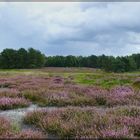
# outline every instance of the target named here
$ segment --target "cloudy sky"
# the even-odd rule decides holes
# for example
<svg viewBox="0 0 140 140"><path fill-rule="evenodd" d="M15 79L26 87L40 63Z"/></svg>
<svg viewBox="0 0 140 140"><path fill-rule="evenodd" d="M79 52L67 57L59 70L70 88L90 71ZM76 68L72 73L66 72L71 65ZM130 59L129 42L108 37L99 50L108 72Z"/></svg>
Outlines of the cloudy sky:
<svg viewBox="0 0 140 140"><path fill-rule="evenodd" d="M100 2L102 3L90 2L89 3L83 2L75 3L77 2L52 2L40 3L36 2L28 3L30 2L24 3L21 2L17 3L2 3L1 1L0 6L0 52L5 48L13 48L17 49L21 47L27 48L32 47L40 50L47 55L83 55L85 56L93 54L98 55L102 54L118 56L116 55L126 55L134 53L140 53L140 3L134 2L106 3Z"/></svg>

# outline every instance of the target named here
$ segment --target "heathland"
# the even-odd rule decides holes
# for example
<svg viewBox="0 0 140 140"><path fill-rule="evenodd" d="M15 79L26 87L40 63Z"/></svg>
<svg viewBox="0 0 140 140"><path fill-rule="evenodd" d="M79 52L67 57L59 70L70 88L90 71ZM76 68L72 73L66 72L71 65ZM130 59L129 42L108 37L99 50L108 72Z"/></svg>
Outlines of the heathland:
<svg viewBox="0 0 140 140"><path fill-rule="evenodd" d="M139 93L140 85L140 72L114 73L108 73L98 69L88 68L42 68L44 69L5 70L0 70L0 138L139 138L140 136L140 91Z"/></svg>

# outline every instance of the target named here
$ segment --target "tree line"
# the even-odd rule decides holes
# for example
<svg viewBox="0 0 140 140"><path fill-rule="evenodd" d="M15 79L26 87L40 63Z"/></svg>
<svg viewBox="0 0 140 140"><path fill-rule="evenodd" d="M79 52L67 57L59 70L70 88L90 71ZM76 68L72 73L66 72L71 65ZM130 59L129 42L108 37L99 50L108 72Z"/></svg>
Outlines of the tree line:
<svg viewBox="0 0 140 140"><path fill-rule="evenodd" d="M101 55L101 56L92 55L87 57L79 56L71 56L73 55L65 56L52 56L46 57L46 61L45 66L48 67L82 67L99 68L109 72L124 72L135 71L140 69L140 54L133 54L129 56L116 57L112 56Z"/></svg>
<svg viewBox="0 0 140 140"><path fill-rule="evenodd" d="M11 69L15 68L19 69L30 68L52 67L84 67L97 68L102 69L109 72L126 72L140 70L140 54L134 54L127 56L118 56L118 57L102 55L98 56L94 55L88 56L74 56L70 55L66 56L46 56L39 51L32 48L27 49L21 48L17 50L13 49L11 49L5 48L0 54L0 68L5 69Z"/></svg>
<svg viewBox="0 0 140 140"><path fill-rule="evenodd" d="M43 67L46 61L45 55L43 54L39 51L32 48L30 48L27 50L23 48L17 49L19 50L10 49L6 48L8 49L4 49L0 54L0 68L7 69L11 69L15 68L19 69L28 68L38 68Z"/></svg>

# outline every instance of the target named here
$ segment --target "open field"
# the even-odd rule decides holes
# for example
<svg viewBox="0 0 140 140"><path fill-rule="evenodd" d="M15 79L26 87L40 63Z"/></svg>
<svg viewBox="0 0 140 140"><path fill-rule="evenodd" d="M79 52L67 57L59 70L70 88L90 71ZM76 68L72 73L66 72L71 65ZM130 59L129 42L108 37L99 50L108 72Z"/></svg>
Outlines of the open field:
<svg viewBox="0 0 140 140"><path fill-rule="evenodd" d="M126 73L107 73L98 69L84 68L45 68L41 69L10 70L0 70L0 138L7 138L11 137L16 138L83 138L136 138L140 137L140 91L139 93L140 85L140 72Z"/></svg>

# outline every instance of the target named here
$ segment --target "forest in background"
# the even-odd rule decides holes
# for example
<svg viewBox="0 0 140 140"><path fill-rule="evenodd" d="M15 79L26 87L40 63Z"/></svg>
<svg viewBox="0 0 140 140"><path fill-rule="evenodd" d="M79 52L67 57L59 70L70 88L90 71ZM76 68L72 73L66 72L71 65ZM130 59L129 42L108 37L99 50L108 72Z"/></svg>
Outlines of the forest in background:
<svg viewBox="0 0 140 140"><path fill-rule="evenodd" d="M0 68L5 69L19 69L32 68L51 67L82 67L97 68L102 69L109 72L124 72L135 71L140 69L140 54L134 54L127 56L118 56L118 57L102 55L98 56L94 55L88 56L74 56L70 55L66 56L46 56L38 50L31 48L30 48L27 50L23 48L17 49L19 50L5 48L0 54Z"/></svg>

